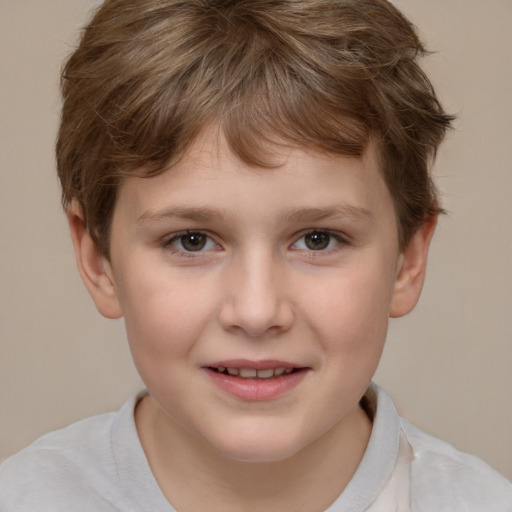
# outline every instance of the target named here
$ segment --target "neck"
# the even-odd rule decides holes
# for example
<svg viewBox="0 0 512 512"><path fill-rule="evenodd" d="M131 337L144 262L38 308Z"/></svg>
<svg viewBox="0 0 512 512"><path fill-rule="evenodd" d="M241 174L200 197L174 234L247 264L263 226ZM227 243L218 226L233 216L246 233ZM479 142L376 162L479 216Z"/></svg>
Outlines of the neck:
<svg viewBox="0 0 512 512"><path fill-rule="evenodd" d="M264 510L270 512L286 509L295 510L321 511L326 509L342 492L354 474L364 454L371 431L371 423L364 411L358 407L322 436L291 457L277 462L244 462L225 457L172 421L153 399L147 396L139 403L136 410L136 424L140 439L153 473L164 494L176 509L185 512L204 509L214 512L224 512Z"/></svg>

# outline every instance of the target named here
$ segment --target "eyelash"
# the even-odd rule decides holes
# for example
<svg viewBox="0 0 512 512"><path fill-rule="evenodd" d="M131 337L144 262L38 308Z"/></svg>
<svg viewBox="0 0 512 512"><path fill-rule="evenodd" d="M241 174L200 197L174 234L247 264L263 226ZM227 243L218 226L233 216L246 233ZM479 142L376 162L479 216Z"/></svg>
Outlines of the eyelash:
<svg viewBox="0 0 512 512"><path fill-rule="evenodd" d="M294 251L302 251L312 257L318 256L321 254L329 254L338 250L349 244L347 237L327 229L314 228L301 233L290 246ZM198 230L189 230L176 233L164 239L161 246L175 254L185 257L198 257L204 255L205 252L210 252L212 249L203 250L204 246L196 251L192 251L181 248L176 248L173 244L188 235L198 235L206 238L206 245L213 242L218 249L220 245L216 243L214 239L206 232ZM324 234L329 236L328 245L335 239L336 245L330 248L318 249L294 249L292 248L309 235Z"/></svg>
<svg viewBox="0 0 512 512"><path fill-rule="evenodd" d="M329 238L327 242L329 246L333 240L336 241L336 245L330 248L316 249L294 249L299 250L306 252L309 256L314 257L321 254L329 254L336 251L342 249L340 247L348 244L347 238L336 232L326 229L313 228L302 233L292 245L292 246L297 245L300 241L304 239L309 235L319 234L320 235L328 235Z"/></svg>
<svg viewBox="0 0 512 512"><path fill-rule="evenodd" d="M191 251L174 247L174 243L179 241L184 237L192 235L198 235L206 238L206 244L213 242L216 247L221 247L213 239L210 235L202 231L196 230L187 230L172 235L163 240L162 245L164 248L175 254L186 257L197 257L208 251L203 251L202 248L197 251Z"/></svg>

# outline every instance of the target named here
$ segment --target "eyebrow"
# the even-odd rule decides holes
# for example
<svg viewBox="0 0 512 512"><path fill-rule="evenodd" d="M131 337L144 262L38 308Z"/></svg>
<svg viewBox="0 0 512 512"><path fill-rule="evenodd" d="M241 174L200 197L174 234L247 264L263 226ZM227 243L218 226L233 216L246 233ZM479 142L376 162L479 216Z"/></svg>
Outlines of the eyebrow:
<svg viewBox="0 0 512 512"><path fill-rule="evenodd" d="M137 219L137 223L154 222L170 219L180 219L201 222L205 222L214 218L222 218L223 214L221 211L214 209L203 207L172 207L154 211L150 210L145 212Z"/></svg>
<svg viewBox="0 0 512 512"><path fill-rule="evenodd" d="M371 211L365 208L352 205L335 205L330 207L320 208L310 208L306 207L295 210L286 215L286 220L294 222L318 222L323 220L340 218L355 222L375 222L375 216Z"/></svg>
<svg viewBox="0 0 512 512"><path fill-rule="evenodd" d="M340 218L348 220L352 222L367 222L372 223L376 220L372 212L365 208L352 205L335 205L323 208L311 207L301 207L288 212L284 216L284 220L288 222L300 223L301 222L318 222L323 220ZM206 207L195 207L177 206L154 211L150 210L146 211L137 219L137 223L156 222L173 219L187 220L201 222L206 222L213 219L222 219L226 216L223 210L214 209Z"/></svg>

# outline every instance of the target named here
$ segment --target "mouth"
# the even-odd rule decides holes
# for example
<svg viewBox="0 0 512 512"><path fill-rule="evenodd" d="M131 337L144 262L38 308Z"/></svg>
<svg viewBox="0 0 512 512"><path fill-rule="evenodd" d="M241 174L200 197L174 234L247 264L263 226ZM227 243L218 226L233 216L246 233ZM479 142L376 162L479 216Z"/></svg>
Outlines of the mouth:
<svg viewBox="0 0 512 512"><path fill-rule="evenodd" d="M266 380L290 374L301 370L301 368L289 367L266 368L262 369L238 367L230 367L218 366L216 367L208 367L208 369L214 372L234 377L238 377L242 379L249 379Z"/></svg>
<svg viewBox="0 0 512 512"><path fill-rule="evenodd" d="M280 361L265 361L253 362L244 360L220 361L203 367L211 377L213 383L224 392L243 400L254 401L271 400L292 391L304 378L311 368L296 365Z"/></svg>

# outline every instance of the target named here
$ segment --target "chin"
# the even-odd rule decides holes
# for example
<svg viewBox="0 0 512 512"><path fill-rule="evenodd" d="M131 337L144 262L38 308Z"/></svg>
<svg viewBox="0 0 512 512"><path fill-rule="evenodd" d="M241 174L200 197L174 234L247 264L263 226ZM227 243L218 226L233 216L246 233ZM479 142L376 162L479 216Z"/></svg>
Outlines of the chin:
<svg viewBox="0 0 512 512"><path fill-rule="evenodd" d="M272 447L264 446L246 446L242 447L236 447L217 450L224 457L238 462L251 463L277 463L282 462L292 457L297 453L297 450L280 446L273 449Z"/></svg>
<svg viewBox="0 0 512 512"><path fill-rule="evenodd" d="M224 436L223 439L209 440L210 446L219 454L229 459L241 462L252 463L275 463L284 461L292 457L310 444L304 439L299 438L288 431L281 429L277 431L269 432L266 428L256 433L253 428L253 432L245 432L241 435Z"/></svg>

